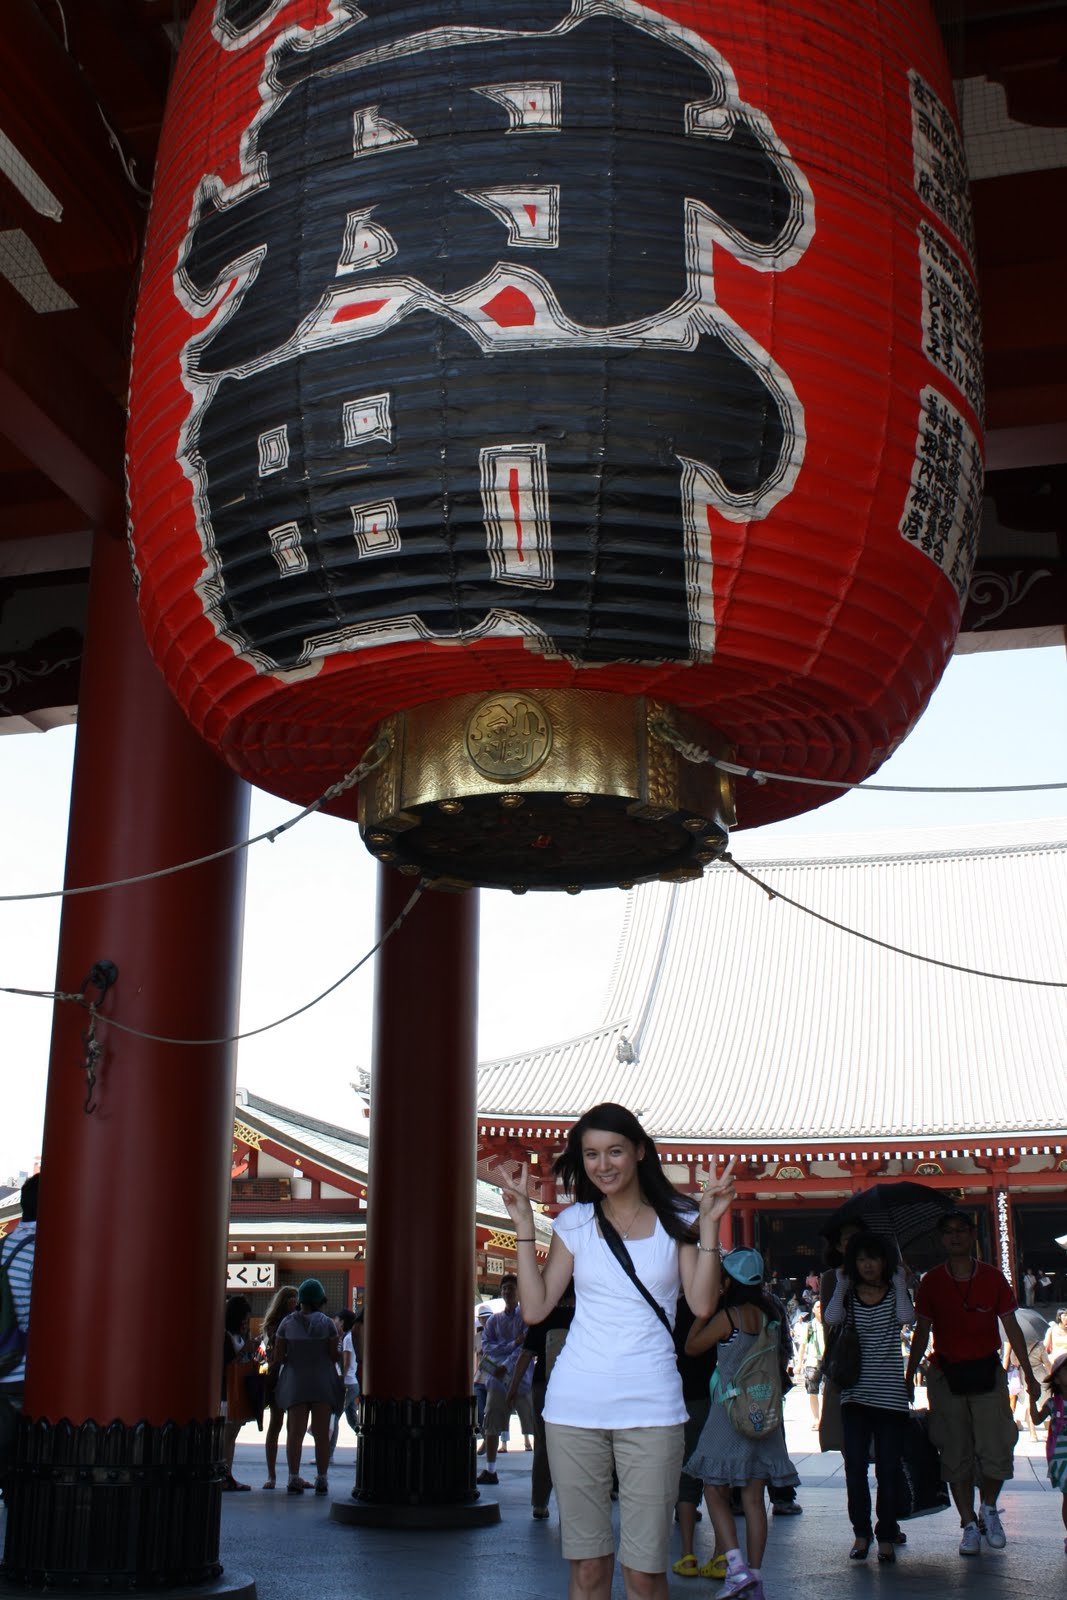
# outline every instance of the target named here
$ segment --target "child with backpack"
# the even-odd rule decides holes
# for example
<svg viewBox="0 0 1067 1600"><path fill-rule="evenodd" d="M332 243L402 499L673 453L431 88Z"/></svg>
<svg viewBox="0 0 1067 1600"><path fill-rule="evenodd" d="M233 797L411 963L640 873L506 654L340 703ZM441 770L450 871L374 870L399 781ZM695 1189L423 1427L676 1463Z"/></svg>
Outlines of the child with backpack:
<svg viewBox="0 0 1067 1600"><path fill-rule="evenodd" d="M1053 1360L1049 1375L1050 1397L1035 1414L1037 1421L1048 1419L1049 1424L1046 1448L1049 1480L1053 1487L1061 1492L1061 1511L1064 1528L1067 1533L1067 1352ZM1067 1535L1064 1539L1064 1552L1067 1556Z"/></svg>
<svg viewBox="0 0 1067 1600"><path fill-rule="evenodd" d="M696 1448L683 1469L703 1482L707 1507L715 1531L717 1548L725 1551L727 1570L720 1600L743 1595L749 1600L763 1600L761 1566L767 1540L766 1485L795 1486L800 1480L787 1451L783 1429L778 1310L764 1290L764 1263L758 1251L746 1248L731 1251L723 1256L724 1291L719 1310L709 1319L697 1318L686 1342L686 1354L694 1355L717 1345L717 1366L712 1381L709 1414ZM730 1490L739 1487L745 1516L747 1559L742 1558L730 1504Z"/></svg>

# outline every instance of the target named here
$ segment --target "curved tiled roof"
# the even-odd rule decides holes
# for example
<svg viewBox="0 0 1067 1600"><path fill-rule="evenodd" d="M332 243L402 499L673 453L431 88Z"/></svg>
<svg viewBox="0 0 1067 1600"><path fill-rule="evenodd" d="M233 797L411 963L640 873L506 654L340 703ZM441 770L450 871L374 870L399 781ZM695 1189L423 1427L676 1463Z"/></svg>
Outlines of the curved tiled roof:
<svg viewBox="0 0 1067 1600"><path fill-rule="evenodd" d="M656 1137L759 1141L1057 1133L1067 1131L1067 989L1025 985L948 971L865 943L767 895L727 865L717 865L697 884L643 886L631 892L604 1023L579 1037L480 1065L480 1117L572 1118L588 1106L609 1098L630 1105ZM758 861L737 842L734 856L770 888L827 917L907 950L995 972L1067 982L1067 838L1047 839L1048 830L1067 832L1063 821L995 829L965 829L863 838L872 855L828 853L826 840L790 839L789 854Z"/></svg>
<svg viewBox="0 0 1067 1600"><path fill-rule="evenodd" d="M235 1107L238 1118L266 1137L340 1175L371 1186L370 1171L370 1146L368 1134L328 1122L238 1088ZM498 1187L478 1177L475 1189L476 1220L480 1225L507 1231L513 1228ZM255 1236L255 1227L264 1225L247 1218L231 1221L231 1230L243 1238ZM535 1219L535 1230L541 1242L547 1243L552 1235L549 1224L538 1215ZM350 1218L338 1226L346 1233L363 1233L362 1219L356 1227ZM325 1236L323 1222L310 1218L309 1231L316 1237ZM294 1224L282 1221L276 1227L292 1235ZM269 1223L264 1238L274 1224Z"/></svg>

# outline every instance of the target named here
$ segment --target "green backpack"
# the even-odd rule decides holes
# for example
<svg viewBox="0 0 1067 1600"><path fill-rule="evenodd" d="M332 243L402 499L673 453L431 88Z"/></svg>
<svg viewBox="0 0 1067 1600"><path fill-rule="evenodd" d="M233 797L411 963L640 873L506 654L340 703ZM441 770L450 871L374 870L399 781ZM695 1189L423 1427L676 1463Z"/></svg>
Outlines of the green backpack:
<svg viewBox="0 0 1067 1600"><path fill-rule="evenodd" d="M782 1423L782 1393L778 1322L770 1321L763 1313L761 1329L748 1353L730 1380L723 1381L718 1369L713 1373L710 1388L711 1397L725 1405L730 1422L739 1434L753 1440L763 1439L776 1430Z"/></svg>
<svg viewBox="0 0 1067 1600"><path fill-rule="evenodd" d="M23 1238L4 1260L0 1244L0 1382L24 1359L26 1347L26 1335L19 1323L12 1289L9 1278L9 1267L22 1249L30 1242L28 1238Z"/></svg>

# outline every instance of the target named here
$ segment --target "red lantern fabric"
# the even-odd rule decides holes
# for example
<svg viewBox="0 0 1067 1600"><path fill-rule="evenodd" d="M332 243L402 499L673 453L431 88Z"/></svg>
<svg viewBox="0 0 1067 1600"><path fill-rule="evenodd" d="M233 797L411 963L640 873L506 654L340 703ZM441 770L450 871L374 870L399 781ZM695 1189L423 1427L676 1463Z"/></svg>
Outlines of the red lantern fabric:
<svg viewBox="0 0 1067 1600"><path fill-rule="evenodd" d="M966 175L940 37L925 0L858 6L666 0L654 9L625 0L379 0L356 11L317 0L200 0L184 36L161 145L135 333L128 450L131 542L150 649L194 725L250 780L304 803L354 763L389 712L474 691L575 687L646 696L690 711L731 739L743 764L857 782L887 757L921 712L951 651L976 545L981 484L980 344ZM752 826L824 802L826 791L740 784L739 823Z"/></svg>

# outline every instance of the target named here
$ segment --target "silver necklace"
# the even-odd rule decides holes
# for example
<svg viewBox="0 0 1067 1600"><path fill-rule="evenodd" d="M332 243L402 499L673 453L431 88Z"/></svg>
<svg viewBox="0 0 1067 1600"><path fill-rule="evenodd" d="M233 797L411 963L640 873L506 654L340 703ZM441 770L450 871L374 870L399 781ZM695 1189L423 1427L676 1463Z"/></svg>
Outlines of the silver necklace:
<svg viewBox="0 0 1067 1600"><path fill-rule="evenodd" d="M619 1233L624 1240L628 1239L640 1213L643 1209L645 1203L643 1197L638 1203L638 1205L629 1222L626 1228L622 1228L615 1222L614 1217L609 1217L609 1220Z"/></svg>

